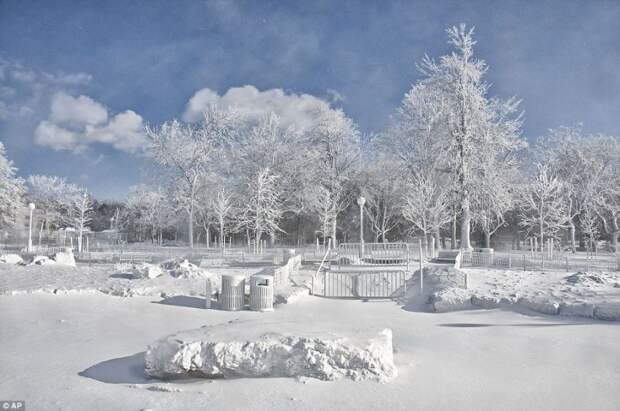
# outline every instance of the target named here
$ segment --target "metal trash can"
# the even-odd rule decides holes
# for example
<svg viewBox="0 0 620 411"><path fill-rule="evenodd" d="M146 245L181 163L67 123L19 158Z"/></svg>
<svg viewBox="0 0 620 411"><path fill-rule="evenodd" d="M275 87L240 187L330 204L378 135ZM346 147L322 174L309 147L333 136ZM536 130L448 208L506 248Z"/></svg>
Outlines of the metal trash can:
<svg viewBox="0 0 620 411"><path fill-rule="evenodd" d="M212 287L212 285L211 280L207 278L206 280L205 293L205 309L207 309L211 308Z"/></svg>
<svg viewBox="0 0 620 411"><path fill-rule="evenodd" d="M245 286L245 276L241 275L222 275L222 287L220 297L220 305L223 310L234 311L242 310L244 308Z"/></svg>
<svg viewBox="0 0 620 411"><path fill-rule="evenodd" d="M274 289L273 276L256 274L250 277L250 309L254 311L273 311Z"/></svg>

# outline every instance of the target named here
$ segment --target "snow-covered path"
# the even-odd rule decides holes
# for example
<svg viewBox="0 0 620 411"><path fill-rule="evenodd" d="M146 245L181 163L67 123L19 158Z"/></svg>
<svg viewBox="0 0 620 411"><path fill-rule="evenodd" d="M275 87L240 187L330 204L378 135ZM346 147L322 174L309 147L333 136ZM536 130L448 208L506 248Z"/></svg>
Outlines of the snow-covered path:
<svg viewBox="0 0 620 411"><path fill-rule="evenodd" d="M395 303L333 300L307 297L292 305L282 306L273 313L239 312L235 313L199 309L200 298L190 297L176 299L178 306L153 303L159 299L144 297L122 298L100 294L66 295L31 294L0 297L0 392L4 398L25 399L28 409L99 410L183 409L246 410L317 410L372 409L407 410L419 409L448 410L617 410L620 403L620 324L564 317L532 316L497 310L478 310L438 314L406 311ZM148 344L165 335L184 329L225 322L236 318L262 321L269 319L297 320L301 322L341 322L359 327L393 328L395 359L400 375L391 383L278 379L201 380L167 383L143 378L142 354Z"/></svg>

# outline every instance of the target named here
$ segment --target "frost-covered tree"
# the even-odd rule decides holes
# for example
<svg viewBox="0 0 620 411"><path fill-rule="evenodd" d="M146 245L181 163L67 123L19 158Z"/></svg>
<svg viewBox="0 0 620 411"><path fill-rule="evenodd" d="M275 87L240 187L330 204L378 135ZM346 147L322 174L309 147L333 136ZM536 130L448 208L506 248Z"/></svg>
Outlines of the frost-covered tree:
<svg viewBox="0 0 620 411"><path fill-rule="evenodd" d="M225 243L225 229L232 216L234 208L234 203L233 194L229 189L224 186L220 186L216 191L212 203L213 212L219 228L219 242L221 247L223 247Z"/></svg>
<svg viewBox="0 0 620 411"><path fill-rule="evenodd" d="M441 100L434 105L443 107L441 121L445 134L435 136L446 141L446 165L451 174L453 187L459 203L461 224L461 248L471 248L470 231L472 216L472 199L476 194L477 181L481 174L480 166L484 164L483 159L491 156L500 157L524 147L519 135L520 120L515 111L518 103L513 100L504 101L487 98L489 86L483 79L488 67L485 62L474 57L473 47L476 43L473 38L473 29L466 29L465 24L447 30L449 42L456 50L450 54L442 57L438 62L426 57L419 66L425 78L418 83L433 90L432 96Z"/></svg>
<svg viewBox="0 0 620 411"><path fill-rule="evenodd" d="M208 174L214 156L222 145L232 140L239 126L238 117L234 111L222 110L212 106L205 111L203 122L198 126L182 123L177 120L169 121L156 128L146 127L146 133L150 140L147 154L164 170L159 170L158 176L168 180L168 187L174 190L176 203L186 211L188 218L188 238L190 247L193 247L193 231L197 192L201 179Z"/></svg>
<svg viewBox="0 0 620 411"><path fill-rule="evenodd" d="M524 228L529 235L538 236L541 251L546 237L553 236L560 230L566 226L566 204L564 200L563 195L565 189L564 185L558 177L551 172L548 165L540 163L536 165L536 172L532 179L522 189L520 193L519 205L520 211L520 220L519 225Z"/></svg>
<svg viewBox="0 0 620 411"><path fill-rule="evenodd" d="M364 160L365 167L361 190L366 199L365 211L375 236L375 241L386 242L386 235L398 226L401 215L401 206L404 182L402 169L398 161L389 153L381 152L379 144L372 144Z"/></svg>
<svg viewBox="0 0 620 411"><path fill-rule="evenodd" d="M599 222L595 212L593 206L588 204L584 208L579 220L580 222L580 227L583 233L586 236L588 244L588 250L592 250L596 251L595 243L599 235L598 222Z"/></svg>
<svg viewBox="0 0 620 411"><path fill-rule="evenodd" d="M445 119L447 107L439 91L422 84L417 84L405 96L388 131L381 137L380 146L394 159L404 178L399 183L404 191L402 212L405 219L421 230L427 240L430 233L436 237L436 244L440 246L440 230L445 223L445 213L452 203L452 190L449 178L446 155L448 143L445 137Z"/></svg>
<svg viewBox="0 0 620 411"><path fill-rule="evenodd" d="M618 242L620 235L620 137L603 135L591 136L588 140L589 144L588 149L595 154L599 164L596 168L599 172L590 197L593 205L591 208L598 216L602 225L603 231L610 237L612 250L616 252L620 251L620 246Z"/></svg>
<svg viewBox="0 0 620 411"><path fill-rule="evenodd" d="M130 191L126 202L125 223L126 227L131 226L135 230L150 237L152 242L156 242L161 244L164 230L170 226L170 218L173 212L164 192L158 188L154 189L143 185L130 188Z"/></svg>
<svg viewBox="0 0 620 411"><path fill-rule="evenodd" d="M407 186L402 213L403 217L412 224L414 228L422 232L425 240L426 247L428 247L429 235L438 232L440 228L451 221L452 217L448 192L432 175L424 174L416 174Z"/></svg>
<svg viewBox="0 0 620 411"><path fill-rule="evenodd" d="M17 169L7 157L4 145L0 141L0 226L8 226L13 225L17 216L18 212L22 206L22 197L24 193L24 183L22 179L16 176Z"/></svg>
<svg viewBox="0 0 620 411"><path fill-rule="evenodd" d="M245 228L248 233L253 233L255 242L254 251L258 253L260 242L264 234L269 235L273 235L278 232L282 231L279 225L279 222L282 216L282 205L281 200L276 188L277 184L278 176L272 174L269 168L263 168L247 180L245 190L244 203L242 206L242 212L239 218L239 223L240 227Z"/></svg>
<svg viewBox="0 0 620 411"><path fill-rule="evenodd" d="M589 152L589 140L582 135L581 127L561 127L550 131L548 136L541 138L534 150L534 156L547 165L552 173L557 176L564 186L563 196L566 225L569 230L572 252L576 252L576 233L577 219L583 212L585 207L590 206L592 192L597 179L596 175L601 171L595 169L599 168L598 159Z"/></svg>
<svg viewBox="0 0 620 411"><path fill-rule="evenodd" d="M85 231L89 228L89 225L92 220L92 214L93 210L91 197L86 189L81 189L76 193L74 194L71 200L71 208L69 213L66 218L66 224L77 232L78 252L82 252L83 248L83 239Z"/></svg>
<svg viewBox="0 0 620 411"><path fill-rule="evenodd" d="M316 126L309 131L309 151L314 167L314 179L313 184L322 186L322 190L311 190L312 194L322 194L326 191L330 200L330 218L332 243L336 244L337 221L338 217L350 204L351 198L349 194L355 183L356 175L359 171L360 135L355 123L341 111L328 109L320 112ZM320 206L316 209L317 201L316 197L309 202L315 205L315 212L319 213L324 207Z"/></svg>
<svg viewBox="0 0 620 411"><path fill-rule="evenodd" d="M76 185L67 182L66 179L57 176L33 175L28 177L26 182L28 191L27 196L29 201L35 203L39 221L39 227L38 242L40 246L44 230L50 230L60 228L63 221L63 217L68 215L71 211L73 200L78 194L80 190Z"/></svg>

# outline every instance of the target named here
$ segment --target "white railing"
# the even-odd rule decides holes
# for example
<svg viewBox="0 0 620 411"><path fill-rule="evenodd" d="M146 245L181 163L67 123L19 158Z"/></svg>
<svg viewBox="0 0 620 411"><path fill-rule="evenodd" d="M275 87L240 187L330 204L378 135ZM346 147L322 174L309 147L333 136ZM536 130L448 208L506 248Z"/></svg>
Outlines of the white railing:
<svg viewBox="0 0 620 411"><path fill-rule="evenodd" d="M352 271L348 272L336 271L325 271L316 278L320 280L313 283L313 294L325 297L370 299L371 298L395 298L403 296L406 292L406 288L407 272L403 270L375 270L371 271Z"/></svg>

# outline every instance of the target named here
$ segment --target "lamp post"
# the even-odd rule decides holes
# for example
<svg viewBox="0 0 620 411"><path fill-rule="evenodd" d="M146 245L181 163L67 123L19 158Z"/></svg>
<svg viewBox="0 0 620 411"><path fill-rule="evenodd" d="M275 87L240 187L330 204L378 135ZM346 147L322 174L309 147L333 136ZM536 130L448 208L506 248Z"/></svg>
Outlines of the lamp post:
<svg viewBox="0 0 620 411"><path fill-rule="evenodd" d="M360 258L362 258L364 254L364 247L363 226L363 210L366 199L362 196L360 195L357 200L357 204L359 205L360 209Z"/></svg>
<svg viewBox="0 0 620 411"><path fill-rule="evenodd" d="M32 228L33 212L35 208L35 204L31 202L31 203L28 204L29 212L29 229L28 242L28 246L27 248L28 252L32 252Z"/></svg>

